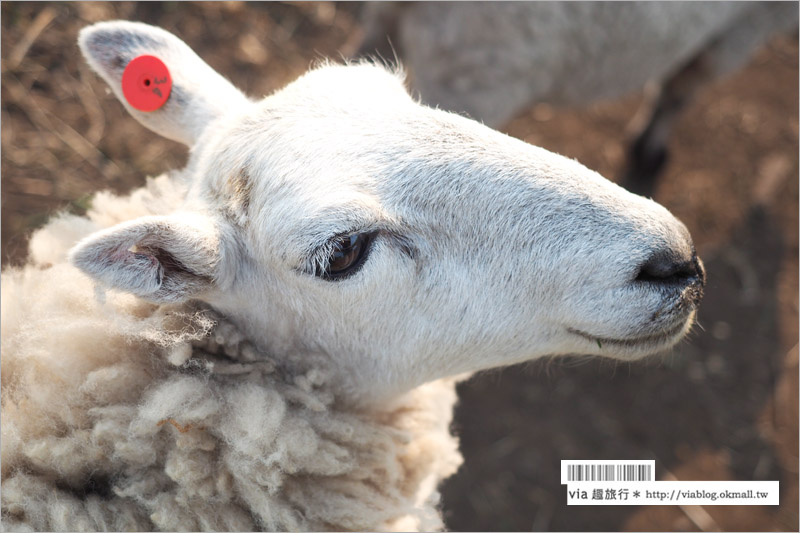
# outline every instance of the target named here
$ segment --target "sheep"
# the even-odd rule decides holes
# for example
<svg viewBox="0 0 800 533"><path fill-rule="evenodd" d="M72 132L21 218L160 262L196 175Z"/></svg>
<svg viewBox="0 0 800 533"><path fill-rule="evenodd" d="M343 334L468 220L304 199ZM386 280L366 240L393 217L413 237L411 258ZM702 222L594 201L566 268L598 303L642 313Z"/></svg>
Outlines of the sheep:
<svg viewBox="0 0 800 533"><path fill-rule="evenodd" d="M378 2L369 4L362 15L365 35L356 56L395 54L409 70L415 87L425 102L468 114L492 127L500 127L533 103L546 102L558 105L579 105L602 99L615 99L649 84L646 103L631 123L632 141L619 182L637 194L652 195L657 176L667 163L667 142L672 125L693 94L710 81L740 67L757 47L776 34L797 28L798 7L796 2L509 2L494 3L432 2Z"/></svg>
<svg viewBox="0 0 800 533"><path fill-rule="evenodd" d="M401 72L370 64L321 64L280 91L257 102L244 96L173 34L141 23L111 20L84 28L78 40L83 55L132 115L146 127L191 147L186 168L155 178L125 197L99 192L86 216L61 215L32 236L28 265L2 273L2 520L8 530L335 530L425 530L442 528L437 485L460 466L458 443L449 430L457 381L476 371L559 354L583 353L633 361L674 345L691 329L706 275L685 226L660 205L622 189L578 163L514 139L458 115L420 105L406 91ZM125 96L120 79L132 60L147 54L161 59L172 78L171 92L158 110L138 111Z"/></svg>

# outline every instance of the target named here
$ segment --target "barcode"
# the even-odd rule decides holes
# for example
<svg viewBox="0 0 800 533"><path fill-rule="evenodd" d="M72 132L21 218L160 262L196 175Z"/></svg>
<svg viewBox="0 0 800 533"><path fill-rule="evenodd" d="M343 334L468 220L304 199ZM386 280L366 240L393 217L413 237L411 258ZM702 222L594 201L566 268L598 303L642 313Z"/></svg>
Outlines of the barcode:
<svg viewBox="0 0 800 533"><path fill-rule="evenodd" d="M616 461L612 462L594 461L562 461L562 484L573 482L580 482L653 481L654 461Z"/></svg>

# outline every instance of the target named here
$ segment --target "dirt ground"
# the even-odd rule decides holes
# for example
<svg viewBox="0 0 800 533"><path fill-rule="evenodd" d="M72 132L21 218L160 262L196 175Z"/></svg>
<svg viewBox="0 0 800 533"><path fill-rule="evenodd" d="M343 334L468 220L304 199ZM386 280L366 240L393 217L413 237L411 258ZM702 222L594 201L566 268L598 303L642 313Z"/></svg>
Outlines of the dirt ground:
<svg viewBox="0 0 800 533"><path fill-rule="evenodd" d="M671 161L654 197L686 223L706 264L709 282L695 333L670 354L632 365L576 358L531 363L479 375L460 386L461 401L454 426L461 439L466 465L443 486L443 507L448 527L453 530L692 531L798 531L798 44L796 35L776 39L756 54L745 69L706 88L684 113L673 136ZM184 164L187 150L152 133L136 123L80 59L75 41L78 30L88 23L115 18L139 20L164 27L185 39L207 62L252 96L269 94L301 74L316 59L352 53L360 37L357 4L311 3L2 3L2 263L5 268L25 261L27 234L61 208L80 213L89 205L91 193L106 188L125 192L144 183L144 178ZM566 489L559 484L560 459L655 459L658 479L705 480L781 480L780 507L566 507ZM509 134L578 160L612 179L621 167L628 123L643 99L637 93L620 101L599 103L580 109L555 109L542 103L521 114L505 129Z"/></svg>

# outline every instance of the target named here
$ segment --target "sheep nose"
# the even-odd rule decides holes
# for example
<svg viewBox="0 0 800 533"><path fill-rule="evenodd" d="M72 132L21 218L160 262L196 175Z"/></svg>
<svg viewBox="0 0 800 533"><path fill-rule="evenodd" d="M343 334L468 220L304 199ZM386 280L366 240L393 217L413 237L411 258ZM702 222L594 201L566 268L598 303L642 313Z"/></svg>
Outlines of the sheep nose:
<svg viewBox="0 0 800 533"><path fill-rule="evenodd" d="M705 268L693 250L690 257L680 257L671 252L660 252L652 255L639 269L635 280L655 284L673 286L682 286L697 285L704 287L706 280Z"/></svg>

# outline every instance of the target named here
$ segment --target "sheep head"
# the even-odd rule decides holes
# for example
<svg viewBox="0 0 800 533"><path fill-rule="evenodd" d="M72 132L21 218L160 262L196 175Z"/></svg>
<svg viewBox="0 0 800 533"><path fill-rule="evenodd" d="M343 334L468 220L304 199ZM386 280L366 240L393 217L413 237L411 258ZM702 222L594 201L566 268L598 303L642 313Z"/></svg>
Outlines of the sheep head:
<svg viewBox="0 0 800 533"><path fill-rule="evenodd" d="M371 64L322 65L271 96L252 102L197 57L182 41L165 31L139 23L107 22L88 27L80 35L81 51L133 115L148 128L192 147L183 177L190 183L185 202L172 213L130 221L86 238L71 253L74 264L104 284L159 303L201 299L237 322L260 347L288 361L302 353L320 353L335 371L343 397L360 403L383 401L433 379L558 354L583 353L633 359L670 347L690 329L706 278L686 228L665 209L650 200L633 195L575 162L509 137L463 117L420 105L409 96L398 73ZM142 54L158 56L174 78L172 92L164 107L147 113L129 106L120 88L122 74L129 61Z"/></svg>

